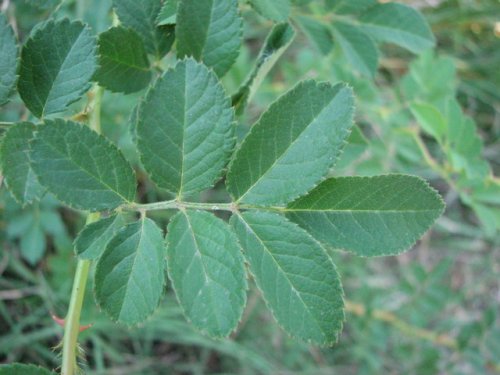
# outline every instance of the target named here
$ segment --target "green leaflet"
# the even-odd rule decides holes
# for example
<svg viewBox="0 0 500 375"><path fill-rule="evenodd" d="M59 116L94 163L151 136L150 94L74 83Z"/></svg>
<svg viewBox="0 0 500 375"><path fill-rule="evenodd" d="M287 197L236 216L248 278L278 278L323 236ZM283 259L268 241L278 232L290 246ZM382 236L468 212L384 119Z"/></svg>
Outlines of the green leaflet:
<svg viewBox="0 0 500 375"><path fill-rule="evenodd" d="M332 10L338 14L355 14L363 11L377 3L377 0L325 0L326 7Z"/></svg>
<svg viewBox="0 0 500 375"><path fill-rule="evenodd" d="M387 175L372 177L349 177L331 178L323 182L307 195L290 204L286 210L288 217L305 229L321 242L335 248L347 250L361 256L370 256L393 255L408 249L425 233L443 212L444 204L439 195L423 180L417 177L402 175Z"/></svg>
<svg viewBox="0 0 500 375"><path fill-rule="evenodd" d="M164 271L165 263L164 259L165 255L162 232L152 220L146 218L127 225L120 230L108 244L104 252L97 262L95 274L95 294L96 300L102 309L114 320L129 325L133 325L142 322L153 313L160 301L165 283Z"/></svg>
<svg viewBox="0 0 500 375"><path fill-rule="evenodd" d="M438 142L442 143L447 132L447 125L446 120L436 107L430 104L419 102L411 103L410 107L411 111L424 131L435 138Z"/></svg>
<svg viewBox="0 0 500 375"><path fill-rule="evenodd" d="M264 79L281 56L291 44L295 37L296 33L292 26L287 23L281 23L274 26L268 34L257 59L253 69L239 89L237 93L232 96L232 103L235 107L238 114L243 113L247 103L251 100Z"/></svg>
<svg viewBox="0 0 500 375"><path fill-rule="evenodd" d="M79 99L90 87L90 81L97 67L96 42L89 27L78 21L69 22L68 18L56 21L51 20L36 29L26 42L21 53L21 62L18 89L21 97L28 108L35 116L41 118L54 113L62 112L72 103Z"/></svg>
<svg viewBox="0 0 500 375"><path fill-rule="evenodd" d="M334 45L332 35L329 26L311 17L303 16L297 16L296 19L300 27L305 34L311 41L316 48L324 55L328 55L331 51Z"/></svg>
<svg viewBox="0 0 500 375"><path fill-rule="evenodd" d="M320 83L310 80L301 83L273 103L253 127L237 151L229 167L227 178L227 188L236 201L246 204L263 205L282 205L290 202L314 187L326 174L334 164L343 147L351 129L354 103L352 90L342 83L335 86L326 83Z"/></svg>
<svg viewBox="0 0 500 375"><path fill-rule="evenodd" d="M46 120L45 124L38 126L34 139L31 145L31 155L32 167L42 184L60 200L73 208L94 211L98 211L115 208L134 199L135 195L136 184L134 172L119 150L105 138L87 127L77 123L60 119Z"/></svg>
<svg viewBox="0 0 500 375"><path fill-rule="evenodd" d="M265 0L248 0L254 9L263 16L271 20L279 22L286 21L289 15L291 6L289 0L275 0L271 1Z"/></svg>
<svg viewBox="0 0 500 375"><path fill-rule="evenodd" d="M139 34L142 39L147 52L153 55L158 59L162 58L170 49L175 39L174 32L172 27L157 27L156 21L162 6L162 2L158 0L113 0L113 6L123 26L131 28Z"/></svg>
<svg viewBox="0 0 500 375"><path fill-rule="evenodd" d="M139 110L139 120L137 124L137 144L142 163L153 181L160 187L165 188L178 195L179 197L209 188L220 176L234 146L233 127L234 114L230 102L216 76L203 65L191 59L187 59L178 63L173 69L167 71L148 92Z"/></svg>
<svg viewBox="0 0 500 375"><path fill-rule="evenodd" d="M38 200L46 190L40 184L30 164L29 155L29 143L33 138L33 134L35 127L32 123L26 122L21 122L10 127L4 136L0 150L0 163L5 182L9 190L17 201L23 205L30 203L34 200Z"/></svg>
<svg viewBox="0 0 500 375"><path fill-rule="evenodd" d="M166 0L158 16L157 20L157 24L158 26L167 25L176 25L177 8L179 0Z"/></svg>
<svg viewBox="0 0 500 375"><path fill-rule="evenodd" d="M83 228L74 241L75 254L81 259L95 259L99 258L110 241L115 235L125 224L125 220L121 214L117 214L88 224Z"/></svg>
<svg viewBox="0 0 500 375"><path fill-rule="evenodd" d="M110 29L100 34L98 42L99 58L99 67L95 74L94 79L102 86L113 92L122 92L126 94L138 91L146 87L151 80L152 74L146 52L141 37L133 30L118 26Z"/></svg>
<svg viewBox="0 0 500 375"><path fill-rule="evenodd" d="M13 363L9 364L0 365L0 374L3 375L55 375L55 373L48 370L44 368L30 364Z"/></svg>
<svg viewBox="0 0 500 375"><path fill-rule="evenodd" d="M446 104L446 116L447 126L446 124L448 147L448 157L451 163L456 170L464 170L468 179L477 181L486 179L491 173L491 168L487 160L483 159L483 141L477 133L477 129L473 119L468 117L463 114L460 105L456 99L452 98Z"/></svg>
<svg viewBox="0 0 500 375"><path fill-rule="evenodd" d="M334 265L322 247L303 230L280 215L265 212L252 211L232 216L231 222L236 232L251 270L267 304L277 321L290 335L322 345L330 345L335 342L342 328L344 317L343 290Z"/></svg>
<svg viewBox="0 0 500 375"><path fill-rule="evenodd" d="M219 77L223 76L229 69L237 58L242 41L242 20L238 13L238 0L181 0L178 6L176 30L177 44L177 52L179 57L192 56L197 60L212 68Z"/></svg>
<svg viewBox="0 0 500 375"><path fill-rule="evenodd" d="M430 27L421 13L409 6L398 3L387 3L385 4L378 4L371 7L359 18L362 27L368 35L378 40L393 43L409 50L415 53L421 52L434 46L435 40Z"/></svg>
<svg viewBox="0 0 500 375"><path fill-rule="evenodd" d="M336 39L339 43L349 63L351 63L355 69L364 75L372 77L375 75L377 69L378 63L379 52L377 47L369 35L365 34L359 27L339 21L332 24Z"/></svg>
<svg viewBox="0 0 500 375"><path fill-rule="evenodd" d="M5 104L8 100L9 96L13 90L17 79L18 55L18 49L14 32L9 24L6 16L2 13L0 13L0 57L1 55L0 64L0 105Z"/></svg>
<svg viewBox="0 0 500 375"><path fill-rule="evenodd" d="M169 274L173 287L187 317L197 328L215 337L225 337L236 328L242 314L246 301L246 293L247 284L243 257L235 235L224 221L207 212L187 210L176 214L169 224L167 238L167 261Z"/></svg>

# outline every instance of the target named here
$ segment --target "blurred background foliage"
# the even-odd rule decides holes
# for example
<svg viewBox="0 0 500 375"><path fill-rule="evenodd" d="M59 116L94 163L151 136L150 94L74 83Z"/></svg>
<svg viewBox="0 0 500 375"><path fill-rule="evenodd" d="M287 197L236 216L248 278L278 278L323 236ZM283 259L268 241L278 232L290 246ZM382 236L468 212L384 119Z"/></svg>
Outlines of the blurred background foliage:
<svg viewBox="0 0 500 375"><path fill-rule="evenodd" d="M496 176L500 171L500 4L498 0L407 0L403 2L422 10L438 40L435 50L416 55L392 45L380 45L381 56L376 74L372 78L351 62L329 30L322 0L295 0L291 18L298 35L261 85L238 124L241 136L270 102L303 78L350 82L357 95L357 126L333 175L369 175L392 172L417 174L428 179L447 201L447 212L411 252L395 257L364 259L341 252L332 253L342 275L347 301L347 320L339 343L331 348L319 348L290 339L273 321L254 287L250 289L248 306L239 328L230 340L212 340L197 333L186 321L170 290L158 312L143 326L131 329L116 325L96 309L90 287L82 314L83 324L94 324L80 336L87 360L84 365L91 374L500 374L500 254L500 182ZM75 264L71 241L85 223L79 214L64 208L49 194L40 203L22 208L2 189L0 196L0 361L33 363L56 369L60 360L56 347L62 336L62 331L50 315L65 316ZM53 15L83 18L97 34L112 25L111 0L60 1L56 0L4 0L2 4L22 42L35 24ZM241 12L245 20L244 49L223 82L229 94L235 93L248 74L272 25L241 0ZM131 112L141 93L126 96L105 92L102 119L104 133L119 145L130 160L137 162L129 128ZM17 97L0 111L0 121L15 121L27 118L27 111ZM166 198L166 193L158 190L142 176L139 188L139 200L146 202ZM205 201L226 199L222 184L199 197ZM86 99L72 105L67 115L84 120ZM153 216L165 226L169 213L159 212ZM335 9L339 15L349 14L349 2ZM171 65L175 57L169 56L161 62L165 68Z"/></svg>

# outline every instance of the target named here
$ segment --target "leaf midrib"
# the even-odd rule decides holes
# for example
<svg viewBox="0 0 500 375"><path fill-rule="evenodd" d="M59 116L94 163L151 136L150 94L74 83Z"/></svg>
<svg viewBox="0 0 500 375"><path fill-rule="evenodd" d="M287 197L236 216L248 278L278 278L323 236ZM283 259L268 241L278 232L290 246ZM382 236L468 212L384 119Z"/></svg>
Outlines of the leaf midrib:
<svg viewBox="0 0 500 375"><path fill-rule="evenodd" d="M85 29L85 26L81 25L83 26L78 35L78 36L73 42L68 52L67 52L58 68L57 74L56 75L50 84L50 88L49 89L46 97L43 103L43 107L41 115L41 119L42 118L44 117L48 102L54 87L54 85L61 73L63 67L69 55L72 53L73 49L78 42L82 34ZM69 23L69 26L71 26L71 23ZM55 22L54 25L56 24Z"/></svg>
<svg viewBox="0 0 500 375"><path fill-rule="evenodd" d="M298 141L300 141L301 137L316 121L337 97L344 88L342 88L335 93L335 94L324 106L309 122L289 145L274 161L258 179L246 190L244 194L239 197L235 202L239 202L264 178L278 163ZM249 134L246 139L248 140L248 137L252 134ZM259 123L262 121L262 117ZM243 143L240 149L243 147ZM331 162L334 163L334 161Z"/></svg>
<svg viewBox="0 0 500 375"><path fill-rule="evenodd" d="M48 146L54 151L60 155L65 157L66 159L70 161L82 171L97 181L104 187L111 191L121 198L126 202L130 203L130 200L124 196L119 192L107 184L99 178L95 176L89 171L82 166L75 162L74 159L69 156L58 149L51 143L44 141L42 142L44 143ZM44 125L47 126L51 126L49 125Z"/></svg>

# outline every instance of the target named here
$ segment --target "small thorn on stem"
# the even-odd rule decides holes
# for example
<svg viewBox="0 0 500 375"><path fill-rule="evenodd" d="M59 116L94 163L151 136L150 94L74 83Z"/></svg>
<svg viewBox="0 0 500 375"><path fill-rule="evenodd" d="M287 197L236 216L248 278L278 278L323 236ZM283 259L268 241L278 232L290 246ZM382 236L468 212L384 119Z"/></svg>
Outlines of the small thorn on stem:
<svg viewBox="0 0 500 375"><path fill-rule="evenodd" d="M60 318L54 314L51 315L51 316L55 323L60 326L64 328L65 326L65 319ZM82 332L92 327L93 325L92 323L87 325L81 326L79 328L79 332Z"/></svg>

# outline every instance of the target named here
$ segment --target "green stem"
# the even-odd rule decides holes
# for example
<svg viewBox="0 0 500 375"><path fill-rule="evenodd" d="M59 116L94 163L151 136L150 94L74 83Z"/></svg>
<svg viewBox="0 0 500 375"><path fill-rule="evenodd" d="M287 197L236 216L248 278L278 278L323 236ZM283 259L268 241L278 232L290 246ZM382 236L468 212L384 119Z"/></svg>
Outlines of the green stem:
<svg viewBox="0 0 500 375"><path fill-rule="evenodd" d="M262 206L258 206L233 203L212 203L190 202L175 200L171 200L167 201L163 201L145 204L132 203L121 206L120 209L126 211L134 211L141 212L161 210L180 209L197 209L213 211L227 211L236 212L240 210L249 210L256 209L277 212L282 212L286 211L286 207Z"/></svg>
<svg viewBox="0 0 500 375"><path fill-rule="evenodd" d="M65 319L62 356L62 362L61 375L72 375L76 373L78 366L77 362L78 350L78 346L77 342L80 326L80 317L85 291L90 265L90 260L79 260L77 266L68 313Z"/></svg>

